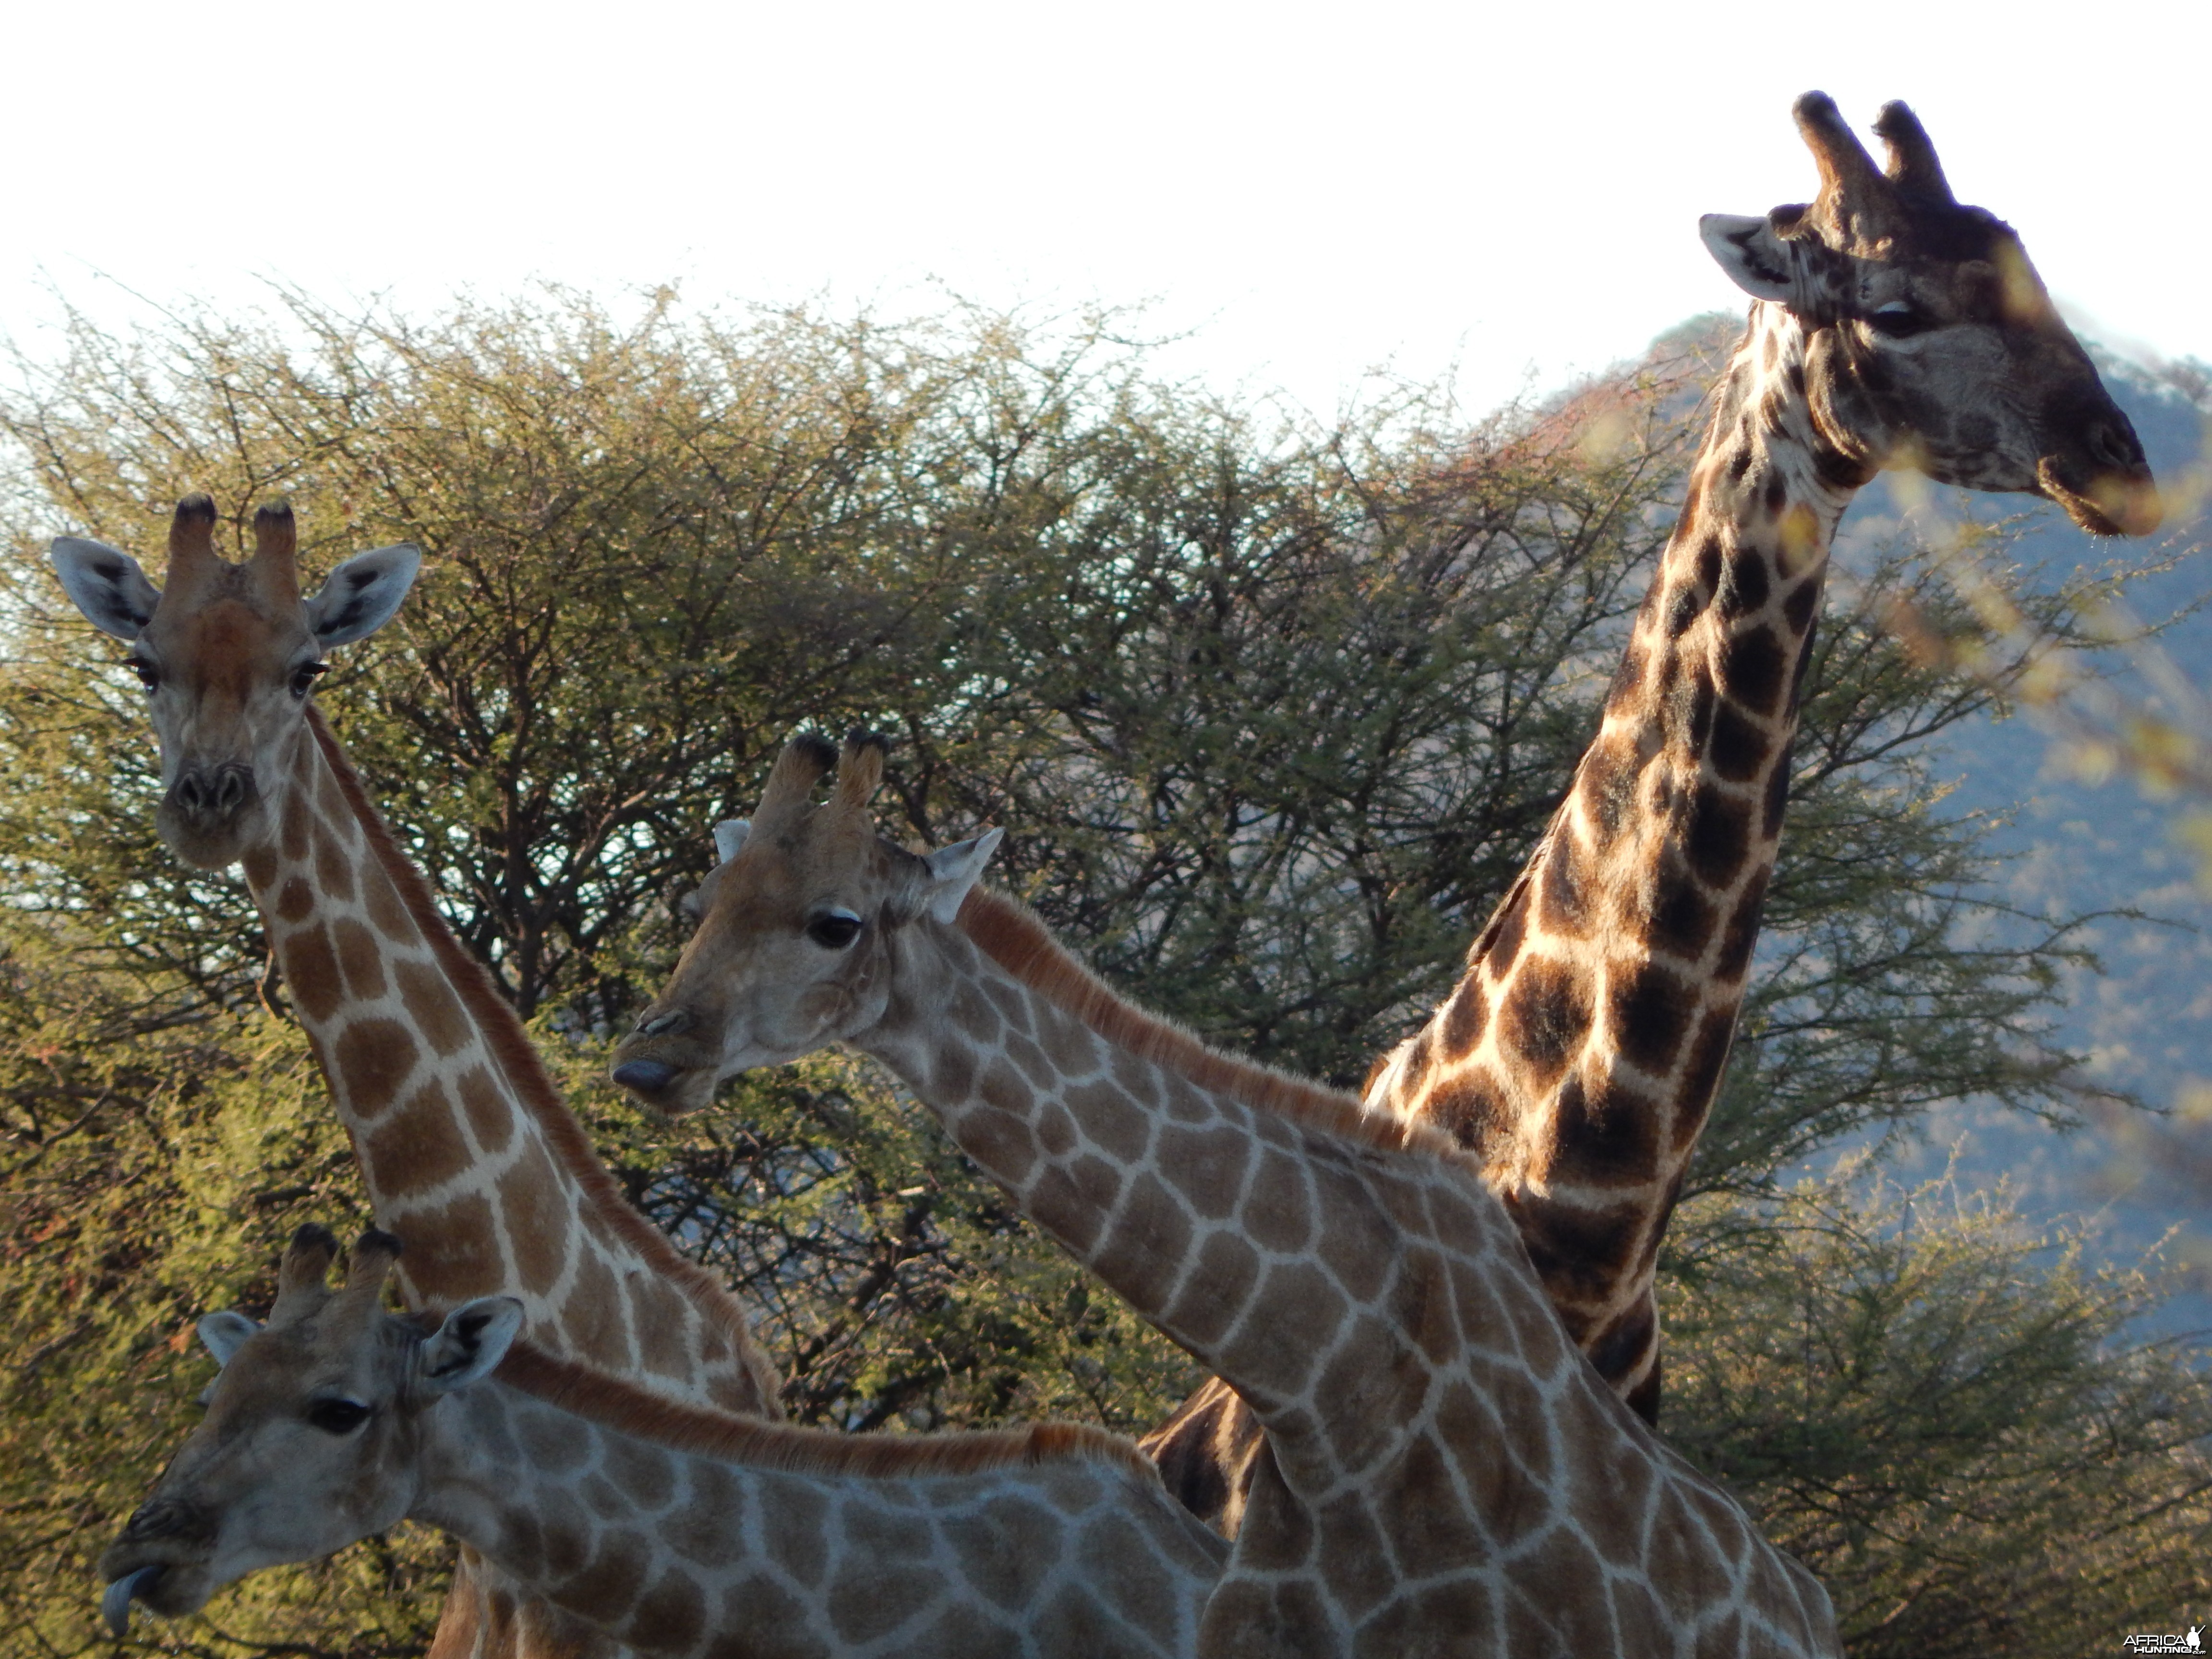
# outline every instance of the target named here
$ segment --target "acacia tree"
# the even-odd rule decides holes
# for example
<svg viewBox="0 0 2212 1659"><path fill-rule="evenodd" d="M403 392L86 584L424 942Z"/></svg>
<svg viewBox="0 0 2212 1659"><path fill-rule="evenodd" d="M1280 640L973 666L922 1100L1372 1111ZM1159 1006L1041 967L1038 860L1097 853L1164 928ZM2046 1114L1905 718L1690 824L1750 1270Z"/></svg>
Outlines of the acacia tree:
<svg viewBox="0 0 2212 1659"><path fill-rule="evenodd" d="M1046 1247L878 1073L835 1056L741 1081L721 1115L677 1127L641 1121L600 1080L605 1042L656 985L680 935L674 900L708 865L708 823L749 807L775 749L801 725L894 732L886 825L938 843L993 820L1012 830L1001 875L1126 990L1221 1041L1352 1085L1441 992L1563 793L1680 489L1706 362L1697 334L1556 404L1468 424L1434 396L1400 389L1326 426L1156 383L1108 318L1036 328L969 311L900 326L781 315L730 325L653 306L629 324L562 295L422 320L338 313L295 295L273 323L193 319L119 339L80 323L60 361L21 363L8 398L9 659L0 692L0 963L7 966L0 1273L18 1309L0 1505L0 1615L43 1653L89 1642L82 1574L94 1540L139 1492L204 1370L182 1339L190 1313L255 1291L290 1226L360 1210L349 1164L237 884L181 870L151 838L154 745L112 651L60 605L37 553L60 530L142 547L185 489L210 489L234 528L270 493L295 500L309 564L383 541L420 543L426 572L398 623L340 663L321 695L458 930L532 1022L635 1202L757 1308L799 1420L917 1429L1054 1413L1147 1427L1197 1380L1184 1359ZM1776 1174L1835 1139L1972 1091L2063 1115L2068 1077L2042 1021L2069 937L2063 921L2000 947L1967 939L1990 911L1978 825L1947 817L1914 747L2001 693L1902 654L1873 618L1902 593L1936 629L1969 626L1900 553L1827 623L1809 681L1792 818L1742 1044L1692 1181L1729 1219L1684 1236L1712 1330L1767 1316L1758 1279L1717 1269L1787 1224ZM412 1652L423 1639L441 1556L434 1540L402 1537L330 1567L246 1586L189 1638L200 1651ZM1718 1430L1693 1443L1722 1468L1735 1443Z"/></svg>

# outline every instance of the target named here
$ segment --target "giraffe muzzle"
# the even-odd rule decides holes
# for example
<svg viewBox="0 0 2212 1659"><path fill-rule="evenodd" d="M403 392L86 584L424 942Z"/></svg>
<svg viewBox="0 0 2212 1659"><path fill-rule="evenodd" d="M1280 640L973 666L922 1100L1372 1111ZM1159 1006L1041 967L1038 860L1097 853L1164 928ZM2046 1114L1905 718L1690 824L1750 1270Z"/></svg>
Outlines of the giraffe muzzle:
<svg viewBox="0 0 2212 1659"><path fill-rule="evenodd" d="M187 769L169 791L168 802L175 811L204 829L212 829L234 820L258 798L252 767L235 763Z"/></svg>
<svg viewBox="0 0 2212 1659"><path fill-rule="evenodd" d="M665 1090L677 1075L676 1068L656 1060L638 1059L617 1064L611 1073L612 1080L623 1088L645 1095L657 1095Z"/></svg>

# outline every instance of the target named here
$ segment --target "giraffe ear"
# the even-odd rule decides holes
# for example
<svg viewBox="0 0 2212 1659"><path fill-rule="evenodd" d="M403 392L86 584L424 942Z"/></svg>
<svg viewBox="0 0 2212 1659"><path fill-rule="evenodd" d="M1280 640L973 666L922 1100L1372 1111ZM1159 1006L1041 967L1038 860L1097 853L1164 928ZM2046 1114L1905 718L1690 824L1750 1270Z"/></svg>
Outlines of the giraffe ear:
<svg viewBox="0 0 2212 1659"><path fill-rule="evenodd" d="M226 1310L205 1316L197 1322L197 1334L220 1368L227 1365L245 1343L262 1328L259 1323L240 1311Z"/></svg>
<svg viewBox="0 0 2212 1659"><path fill-rule="evenodd" d="M1794 265L1790 251L1774 233L1770 218L1708 213L1698 221L1701 238L1723 270L1746 292L1759 299L1788 304L1795 290Z"/></svg>
<svg viewBox="0 0 2212 1659"><path fill-rule="evenodd" d="M319 643L327 647L360 640L383 626L394 615L416 577L420 564L420 551L410 544L402 544L356 555L337 566L307 606L309 625Z"/></svg>
<svg viewBox="0 0 2212 1659"><path fill-rule="evenodd" d="M434 1333L423 1342L417 1354L417 1383L426 1393L449 1393L480 1378L496 1367L520 1332L525 1317L522 1303L510 1296L475 1298L453 1310Z"/></svg>
<svg viewBox="0 0 2212 1659"><path fill-rule="evenodd" d="M744 844L750 831L750 820L741 818L718 823L714 826L713 834L719 863L726 863L735 858Z"/></svg>
<svg viewBox="0 0 2212 1659"><path fill-rule="evenodd" d="M64 589L86 618L103 631L125 640L135 640L150 620L161 596L134 559L118 550L89 539L64 537L52 542L49 557Z"/></svg>
<svg viewBox="0 0 2212 1659"><path fill-rule="evenodd" d="M924 861L928 872L922 901L929 916L948 925L954 921L967 894L975 883L1003 836L1003 830L994 827L978 836L927 854Z"/></svg>

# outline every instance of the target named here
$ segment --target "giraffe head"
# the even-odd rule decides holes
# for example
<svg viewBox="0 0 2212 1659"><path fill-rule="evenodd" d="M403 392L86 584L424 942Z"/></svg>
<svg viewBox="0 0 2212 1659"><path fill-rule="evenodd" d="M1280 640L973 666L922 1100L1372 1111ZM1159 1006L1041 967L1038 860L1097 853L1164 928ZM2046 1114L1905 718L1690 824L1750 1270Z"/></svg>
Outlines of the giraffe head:
<svg viewBox="0 0 2212 1659"><path fill-rule="evenodd" d="M1820 435L1855 483L1882 468L1911 466L1940 481L1980 489L2036 493L2058 503L2081 528L2100 534L2148 534L2162 512L2137 436L2057 311L2014 230L1990 212L1956 201L1924 129L1903 102L1885 105L1875 126L1887 148L1887 170L1878 167L1826 94L1810 92L1796 103L1796 120L1820 167L1820 190L1812 204L1779 207L1760 218L1706 215L1699 228L1710 251L1741 288L1795 314L1808 335L1804 390Z"/></svg>
<svg viewBox="0 0 2212 1659"><path fill-rule="evenodd" d="M884 1017L902 932L921 924L951 922L1000 838L998 830L924 856L901 849L877 835L869 805L882 777L883 740L857 734L839 751L820 738L801 737L787 745L771 771L754 818L717 826L720 863L689 902L700 921L670 981L617 1049L612 1079L664 1113L682 1113L706 1105L720 1079L757 1066L793 1060L866 1030ZM836 783L828 802L812 803L813 786L835 766Z"/></svg>
<svg viewBox="0 0 2212 1659"><path fill-rule="evenodd" d="M420 556L412 546L397 545L358 555L339 565L312 599L300 596L295 519L288 505L264 506L254 517L255 553L241 565L226 562L215 548L216 509L209 496L195 494L179 502L170 529L166 590L156 590L131 556L98 542L68 537L53 541L51 557L64 588L88 621L132 645L126 662L144 684L161 746L164 795L156 819L161 837L189 865L217 869L236 860L271 832L269 798L283 747L305 726L305 705L330 647L365 637L393 616L416 574Z"/></svg>
<svg viewBox="0 0 2212 1659"><path fill-rule="evenodd" d="M301 1227L282 1261L279 1293L265 1327L236 1310L211 1314L199 1322L199 1334L222 1369L207 1396L208 1412L100 1562L109 1587L102 1609L119 1638L134 1598L169 1616L196 1611L222 1585L270 1565L317 1559L397 1522L413 1502L420 1413L499 1364L523 1322L522 1304L510 1297L483 1297L456 1307L431 1334L380 1310L380 1291L399 1245L392 1236L371 1230L356 1245L344 1286L333 1294L324 1284L337 1244L325 1229Z"/></svg>

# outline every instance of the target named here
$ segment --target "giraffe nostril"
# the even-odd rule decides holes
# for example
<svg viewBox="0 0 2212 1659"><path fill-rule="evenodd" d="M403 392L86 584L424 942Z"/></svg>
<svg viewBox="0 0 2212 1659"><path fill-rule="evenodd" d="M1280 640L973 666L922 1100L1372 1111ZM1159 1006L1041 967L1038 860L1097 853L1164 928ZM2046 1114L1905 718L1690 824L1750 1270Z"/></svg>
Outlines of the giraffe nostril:
<svg viewBox="0 0 2212 1659"><path fill-rule="evenodd" d="M2142 459L2141 450L2132 434L2107 423L2099 422L2091 431L2088 445L2094 456L2101 465L2116 469L2127 469L2140 465Z"/></svg>
<svg viewBox="0 0 2212 1659"><path fill-rule="evenodd" d="M632 1060L615 1066L610 1075L619 1086L649 1094L662 1091L676 1074L675 1068L659 1062L644 1060Z"/></svg>
<svg viewBox="0 0 2212 1659"><path fill-rule="evenodd" d="M689 1030L694 1022L693 1018L687 1011L678 1009L648 1015L640 1020L635 1029L638 1034L650 1036L679 1034Z"/></svg>

